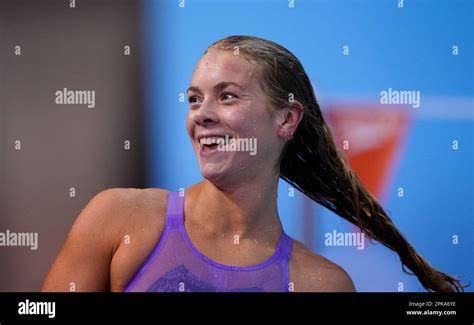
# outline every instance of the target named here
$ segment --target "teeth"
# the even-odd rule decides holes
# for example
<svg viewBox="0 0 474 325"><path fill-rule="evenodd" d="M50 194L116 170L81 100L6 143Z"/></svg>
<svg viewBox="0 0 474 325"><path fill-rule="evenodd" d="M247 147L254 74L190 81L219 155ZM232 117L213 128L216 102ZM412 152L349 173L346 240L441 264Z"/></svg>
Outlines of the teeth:
<svg viewBox="0 0 474 325"><path fill-rule="evenodd" d="M218 144L219 140L221 139L225 139L224 135L223 137L211 137L201 138L199 142L201 146L207 145Z"/></svg>
<svg viewBox="0 0 474 325"><path fill-rule="evenodd" d="M203 145L208 145L217 144L217 139L219 138L213 138L207 137L209 138L201 138L200 140L200 144Z"/></svg>

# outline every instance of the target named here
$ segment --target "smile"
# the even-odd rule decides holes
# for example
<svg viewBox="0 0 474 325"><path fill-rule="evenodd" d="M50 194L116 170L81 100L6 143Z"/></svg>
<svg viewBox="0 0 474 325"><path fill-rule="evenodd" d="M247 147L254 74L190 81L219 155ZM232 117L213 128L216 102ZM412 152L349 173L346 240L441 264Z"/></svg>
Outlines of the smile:
<svg viewBox="0 0 474 325"><path fill-rule="evenodd" d="M199 149L199 154L203 157L212 155L216 154L221 150L218 150L219 146L222 146L226 141L227 140L233 138L228 135L211 135L207 136L200 136L198 137Z"/></svg>
<svg viewBox="0 0 474 325"><path fill-rule="evenodd" d="M217 152L239 152L237 151L249 152L250 155L256 155L257 151L257 138L232 138L227 135L225 136L199 137L199 152L201 156L207 156L213 154Z"/></svg>

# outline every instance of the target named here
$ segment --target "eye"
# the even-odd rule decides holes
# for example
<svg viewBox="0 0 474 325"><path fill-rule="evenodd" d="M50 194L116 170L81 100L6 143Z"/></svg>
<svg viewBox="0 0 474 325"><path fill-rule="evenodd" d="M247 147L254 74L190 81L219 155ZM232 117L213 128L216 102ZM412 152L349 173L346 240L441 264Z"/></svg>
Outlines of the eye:
<svg viewBox="0 0 474 325"><path fill-rule="evenodd" d="M224 100L231 100L236 98L238 97L234 94L229 92L223 92L221 95L221 99Z"/></svg>
<svg viewBox="0 0 474 325"><path fill-rule="evenodd" d="M192 104L196 103L198 99L197 96L190 96L188 97L188 101L191 105Z"/></svg>

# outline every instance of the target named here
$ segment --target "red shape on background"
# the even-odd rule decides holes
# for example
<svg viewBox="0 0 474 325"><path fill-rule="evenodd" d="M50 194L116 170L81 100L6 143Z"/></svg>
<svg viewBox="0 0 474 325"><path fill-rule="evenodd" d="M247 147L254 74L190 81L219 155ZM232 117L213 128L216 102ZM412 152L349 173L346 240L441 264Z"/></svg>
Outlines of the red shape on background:
<svg viewBox="0 0 474 325"><path fill-rule="evenodd" d="M407 132L410 106L391 105L388 109L386 105L374 104L359 104L344 104L331 106L324 114L327 118L333 132L337 146L342 150L348 159L351 169L356 172L368 190L381 201L395 167L400 146Z"/></svg>

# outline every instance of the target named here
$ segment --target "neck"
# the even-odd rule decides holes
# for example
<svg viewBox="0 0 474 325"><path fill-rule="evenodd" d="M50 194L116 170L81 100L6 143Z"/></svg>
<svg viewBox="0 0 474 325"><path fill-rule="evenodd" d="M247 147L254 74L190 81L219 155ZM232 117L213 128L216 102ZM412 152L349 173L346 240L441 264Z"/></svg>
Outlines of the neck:
<svg viewBox="0 0 474 325"><path fill-rule="evenodd" d="M195 185L188 189L186 195L193 197L193 203L190 209L192 212L192 222L198 224L206 228L209 232L223 236L239 236L239 238L251 238L274 237L281 232L282 227L277 210L277 201L278 177L272 179L270 185L268 182L262 183L257 181L240 186L236 186L231 189L228 188L224 189L218 187L210 181L205 180Z"/></svg>

